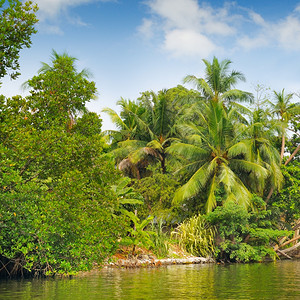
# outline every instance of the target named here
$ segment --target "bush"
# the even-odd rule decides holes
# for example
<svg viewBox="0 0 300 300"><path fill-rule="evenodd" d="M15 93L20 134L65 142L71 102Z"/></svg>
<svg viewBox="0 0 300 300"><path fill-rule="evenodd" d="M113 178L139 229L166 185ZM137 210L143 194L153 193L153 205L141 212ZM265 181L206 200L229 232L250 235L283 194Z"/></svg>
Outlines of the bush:
<svg viewBox="0 0 300 300"><path fill-rule="evenodd" d="M300 218L300 196L299 192L300 188L300 162L295 160L291 162L286 166L282 166L282 171L285 180L284 185L280 192L272 196L270 203L273 207L275 207L279 209L282 215L282 219L284 223L283 225L287 228L291 228L294 221Z"/></svg>
<svg viewBox="0 0 300 300"><path fill-rule="evenodd" d="M194 255L206 257L214 253L215 249L214 242L214 227L210 226L203 216L199 214L199 215L192 217L188 219L178 226L174 232L173 231L173 236L177 239L180 245L188 252Z"/></svg>
<svg viewBox="0 0 300 300"><path fill-rule="evenodd" d="M272 242L276 242L279 237L287 235L289 232L277 229L276 225L271 222L272 219L275 224L276 220L270 210L264 210L265 202L260 198L254 195L253 200L254 209L249 211L233 202L229 202L222 206L217 208L206 216L206 220L212 225L216 226L217 230L216 245L217 247L216 256L218 260L227 261L245 262L256 261L261 261L268 257L274 259L276 258L276 254L271 245Z"/></svg>
<svg viewBox="0 0 300 300"><path fill-rule="evenodd" d="M33 181L22 185L11 192L0 194L0 254L19 265L19 269L23 267L37 275L64 274L71 274L78 271L91 269L94 263L100 263L115 252L118 246L118 240L124 232L124 216L117 216L113 214L118 204L115 196L111 191L109 184L112 179L116 177L113 164L102 162L102 166L94 167L87 175L77 171L71 171L66 173L54 183L50 178L47 182Z"/></svg>
<svg viewBox="0 0 300 300"><path fill-rule="evenodd" d="M139 210L139 214L145 219L149 214L154 215L160 218L169 223L173 222L178 216L174 212L172 205L172 201L175 192L179 184L168 174L164 174L156 173L149 177L145 177L140 180L136 180L133 185L136 191L140 193L144 198L144 206Z"/></svg>

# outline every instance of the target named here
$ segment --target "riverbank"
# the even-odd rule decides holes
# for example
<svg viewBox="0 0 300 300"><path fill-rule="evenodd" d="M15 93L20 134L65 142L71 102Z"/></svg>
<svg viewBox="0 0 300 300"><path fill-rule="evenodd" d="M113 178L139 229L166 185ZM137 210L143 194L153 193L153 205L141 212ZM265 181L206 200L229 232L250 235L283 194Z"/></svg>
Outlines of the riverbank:
<svg viewBox="0 0 300 300"><path fill-rule="evenodd" d="M213 263L216 261L210 257L207 258L203 257L197 257L190 254L185 251L177 245L170 245L169 254L167 257L159 258L152 252L148 250L142 248L138 248L135 256L131 254L128 248L124 247L118 250L118 252L114 255L110 261L105 263L104 267L108 268L109 267L133 268L146 267L156 267L170 265L200 264Z"/></svg>
<svg viewBox="0 0 300 300"><path fill-rule="evenodd" d="M211 258L197 257L192 256L187 258L168 258L158 259L147 255L143 255L141 256L125 259L119 259L116 261L110 262L105 264L105 267L121 267L126 268L149 267L156 267L170 265L176 265L197 264L201 264L212 263L216 262Z"/></svg>

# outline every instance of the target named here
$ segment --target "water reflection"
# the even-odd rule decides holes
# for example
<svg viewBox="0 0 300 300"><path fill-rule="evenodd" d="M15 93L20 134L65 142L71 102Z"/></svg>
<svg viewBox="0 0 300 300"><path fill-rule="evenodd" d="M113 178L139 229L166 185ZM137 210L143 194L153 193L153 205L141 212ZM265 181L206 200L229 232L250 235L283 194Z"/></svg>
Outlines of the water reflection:
<svg viewBox="0 0 300 300"><path fill-rule="evenodd" d="M208 299L300 299L300 261L284 261L264 264L201 265L171 266L167 267L138 269L106 269L92 273L87 276L69 279L25 280L0 281L0 299L87 299Z"/></svg>

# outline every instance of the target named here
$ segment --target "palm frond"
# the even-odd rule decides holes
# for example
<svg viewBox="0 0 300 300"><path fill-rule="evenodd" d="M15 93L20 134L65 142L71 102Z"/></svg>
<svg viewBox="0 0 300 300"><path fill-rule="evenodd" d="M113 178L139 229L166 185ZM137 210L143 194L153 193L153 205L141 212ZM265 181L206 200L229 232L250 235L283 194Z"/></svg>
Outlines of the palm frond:
<svg viewBox="0 0 300 300"><path fill-rule="evenodd" d="M212 211L216 206L217 205L215 193L218 186L217 176L218 175L214 174L211 180L210 186L208 191L208 195L206 205L206 212L208 213Z"/></svg>
<svg viewBox="0 0 300 300"><path fill-rule="evenodd" d="M163 145L156 140L154 140L150 141L147 145L147 147L151 147L150 148L162 151L163 149Z"/></svg>
<svg viewBox="0 0 300 300"><path fill-rule="evenodd" d="M223 93L222 98L223 100L228 101L238 101L242 102L253 103L254 97L252 93L251 93L236 89L232 89Z"/></svg>
<svg viewBox="0 0 300 300"><path fill-rule="evenodd" d="M176 156L176 155L182 157L186 158L188 160L192 160L197 158L197 160L205 157L208 158L210 153L210 152L199 147L194 145L183 143L173 143L166 151L166 152Z"/></svg>
<svg viewBox="0 0 300 300"><path fill-rule="evenodd" d="M110 108L103 108L102 111L103 112L109 115L110 118L113 124L119 129L124 129L129 130L128 126L127 126L118 114L117 112Z"/></svg>
<svg viewBox="0 0 300 300"><path fill-rule="evenodd" d="M247 155L249 158L250 145L249 141L245 140L244 140L235 144L228 149L228 156L230 159L238 156L242 154Z"/></svg>
<svg viewBox="0 0 300 300"><path fill-rule="evenodd" d="M236 203L246 208L250 205L252 197L252 195L250 192L243 183L236 175L226 164L222 164L220 168L219 182L222 183L225 189L226 193L226 197L225 202L234 200Z"/></svg>
<svg viewBox="0 0 300 300"><path fill-rule="evenodd" d="M200 168L196 171L194 175L190 178L188 182L181 187L175 194L173 201L174 204L178 204L187 199L197 195L204 187L208 180L211 174L207 170L210 164L211 163L207 162Z"/></svg>

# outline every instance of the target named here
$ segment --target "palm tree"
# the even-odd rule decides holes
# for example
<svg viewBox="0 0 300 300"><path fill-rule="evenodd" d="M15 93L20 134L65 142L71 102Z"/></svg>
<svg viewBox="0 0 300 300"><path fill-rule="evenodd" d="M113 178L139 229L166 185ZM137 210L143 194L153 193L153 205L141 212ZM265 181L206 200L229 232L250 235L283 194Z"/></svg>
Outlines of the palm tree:
<svg viewBox="0 0 300 300"><path fill-rule="evenodd" d="M108 114L116 128L116 130L111 130L105 131L111 138L112 145L117 144L119 142L129 140L134 140L138 137L137 124L134 115L140 115L144 113L144 109L133 101L122 98L116 104L121 107L121 113L119 114L114 110L110 108L105 108L101 111Z"/></svg>
<svg viewBox="0 0 300 300"><path fill-rule="evenodd" d="M272 143L280 125L277 121L272 119L270 111L267 109L263 109L259 106L248 114L248 124L239 124L240 130L240 137L243 141L243 143L247 144L249 148L249 155L248 159L262 166L268 170L269 175L267 179L273 190L274 189L279 189L282 183L283 177L280 168L280 156L278 150ZM258 178L253 174L249 174L248 185L254 192L262 196L264 191L265 183L263 178Z"/></svg>
<svg viewBox="0 0 300 300"><path fill-rule="evenodd" d="M250 93L232 88L240 81L245 81L245 77L241 72L235 71L229 71L229 68L232 62L230 60L226 59L220 62L214 56L212 63L204 59L203 60L206 66L204 78L198 78L193 75L189 75L184 78L184 83L193 83L196 87L202 94L205 99L214 101L215 102L223 102L226 106L234 104L234 101L252 102L254 96Z"/></svg>
<svg viewBox="0 0 300 300"><path fill-rule="evenodd" d="M199 115L200 125L198 126L192 123L179 126L183 135L187 137L181 142L174 143L167 149L168 153L182 157L186 162L180 171L184 171L184 173L188 178L187 182L179 189L173 201L178 202L199 195L200 192L207 192L206 210L209 212L217 205L216 194L219 189L223 190L224 202L232 200L245 207L249 206L252 197L251 192L247 187L247 180L249 175L252 174L263 181L268 175L267 169L255 162L251 161L250 156L248 143L238 139L241 136L238 131L239 127L235 126L235 109L225 109L222 101L211 101L204 105L205 109Z"/></svg>
<svg viewBox="0 0 300 300"><path fill-rule="evenodd" d="M145 107L146 113L143 119L138 117L136 119L140 126L145 132L145 136L148 141L147 146L138 150L136 158L151 154L152 156L157 158L161 165L161 171L164 175L166 172L166 149L169 145L174 133L174 125L176 120L177 110L174 102L170 101L167 90L163 90L156 94L153 92L144 92L139 99L140 103Z"/></svg>
<svg viewBox="0 0 300 300"><path fill-rule="evenodd" d="M114 151L121 159L119 167L124 170L128 170L133 173L138 177L142 176L141 171L147 167L151 162L160 162L161 171L164 175L167 171L166 162L167 156L166 149L170 144L175 135L175 124L182 113L183 109L176 104L182 99L175 97L174 89L159 91L157 94L152 91L143 92L134 105L124 105L124 102L118 102L123 106L120 115L108 109L103 110L109 113L114 123L118 126L119 131L112 134L119 136L118 146ZM135 134L129 136L125 139L126 134L122 136L122 132L130 132ZM134 107L140 109L131 109ZM131 127L127 126L131 123ZM182 92L180 88L177 89Z"/></svg>
<svg viewBox="0 0 300 300"><path fill-rule="evenodd" d="M280 157L282 162L282 160L284 155L286 138L287 130L289 122L298 114L299 116L300 112L300 105L296 103L292 103L291 101L293 96L293 93L285 94L285 92L283 88L282 91L278 92L274 91L274 98L275 102L276 103L272 104L273 112L278 118L282 125L281 148Z"/></svg>
<svg viewBox="0 0 300 300"><path fill-rule="evenodd" d="M143 140L142 136L140 135L141 131L135 118L141 118L145 111L144 107L133 101L122 98L117 103L121 108L120 114L109 108L105 108L101 111L108 114L116 128L116 130L109 130L105 132L111 138L112 153L114 154L120 170L125 172L127 176L141 178L141 171L147 166L146 162L139 161L135 162L131 157L130 154L135 152L136 150L146 146L147 143Z"/></svg>

